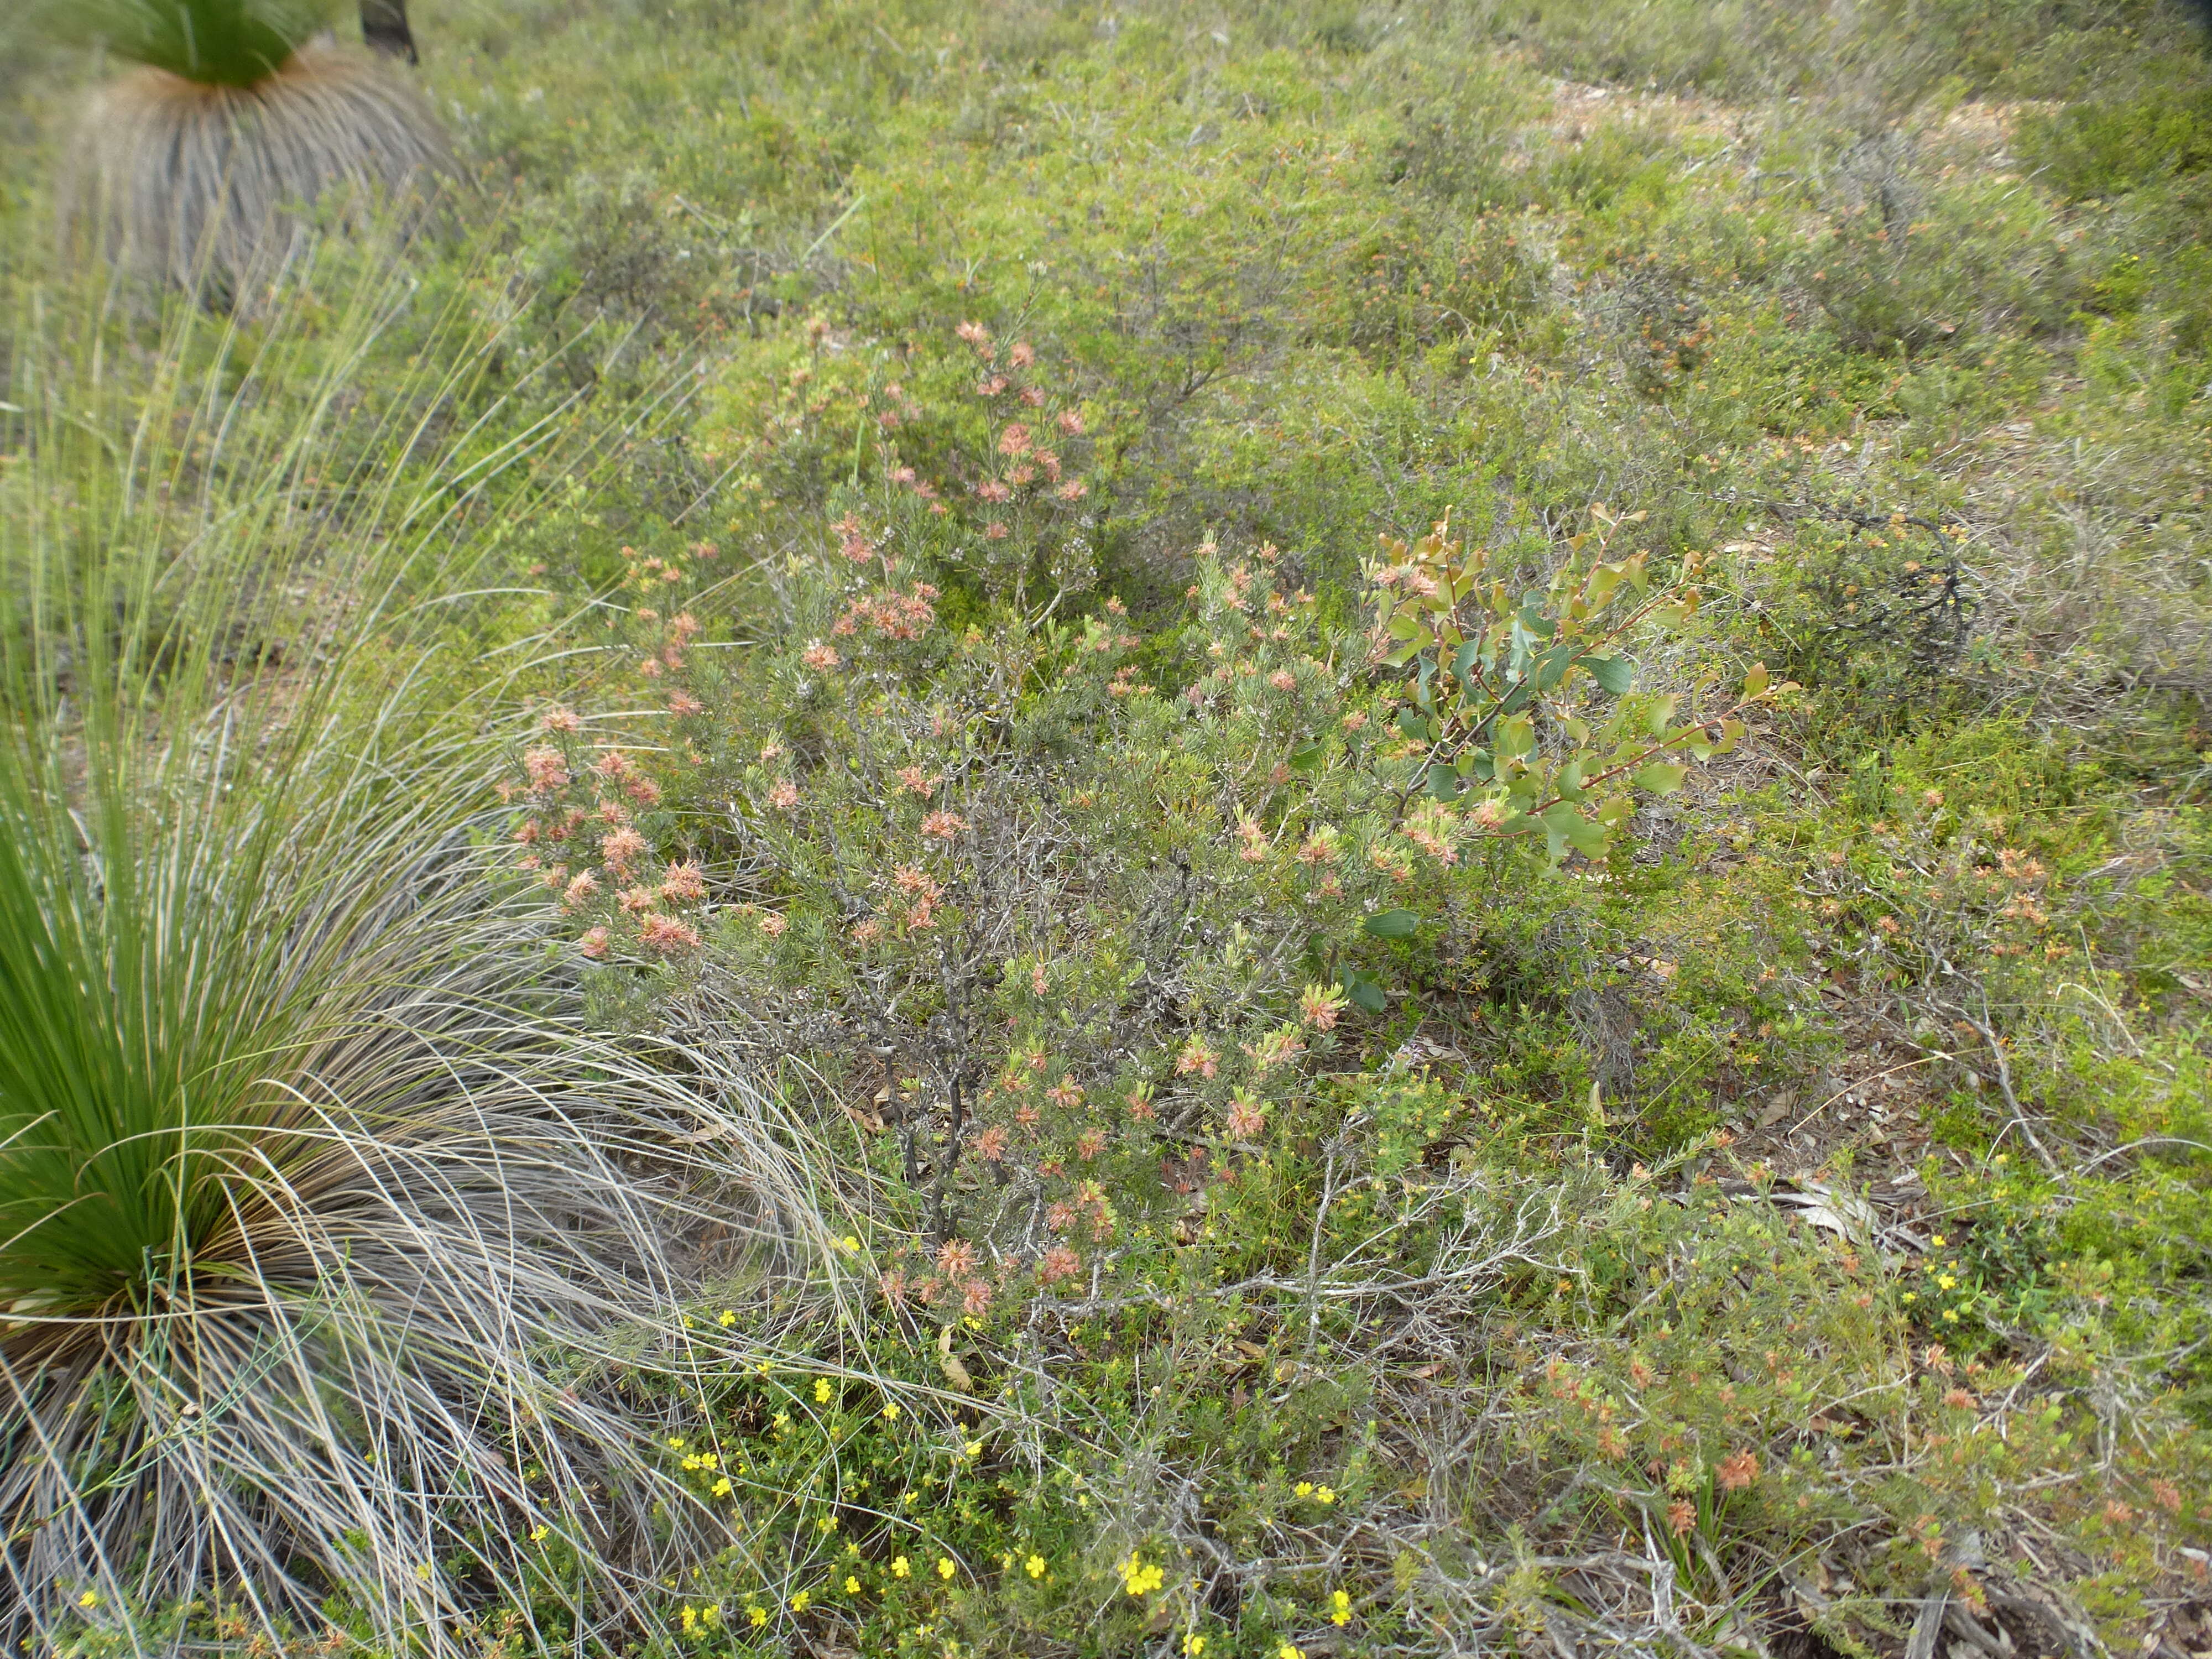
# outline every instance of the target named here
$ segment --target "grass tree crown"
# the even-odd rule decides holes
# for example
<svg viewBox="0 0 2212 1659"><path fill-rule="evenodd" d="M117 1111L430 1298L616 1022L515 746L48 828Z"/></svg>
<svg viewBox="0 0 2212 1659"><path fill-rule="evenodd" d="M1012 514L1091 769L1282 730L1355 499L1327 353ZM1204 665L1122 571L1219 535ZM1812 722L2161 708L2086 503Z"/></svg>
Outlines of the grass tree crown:
<svg viewBox="0 0 2212 1659"><path fill-rule="evenodd" d="M246 88L281 72L298 49L329 25L337 8L331 0L46 0L44 9L64 36L98 45L113 56L204 85Z"/></svg>

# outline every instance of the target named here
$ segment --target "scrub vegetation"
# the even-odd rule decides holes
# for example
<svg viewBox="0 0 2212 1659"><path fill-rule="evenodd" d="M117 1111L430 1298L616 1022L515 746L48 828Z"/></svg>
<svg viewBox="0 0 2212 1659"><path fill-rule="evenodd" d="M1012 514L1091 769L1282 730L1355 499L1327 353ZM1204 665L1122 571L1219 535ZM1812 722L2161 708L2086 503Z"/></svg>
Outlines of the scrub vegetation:
<svg viewBox="0 0 2212 1659"><path fill-rule="evenodd" d="M42 17L1 21L0 348L0 1633L27 1652L939 1656L1759 1655L1762 1659L2197 1659L2212 1648L2212 58L2191 12L2149 2L1385 6L421 3L419 70L295 28L286 46L390 88L453 203L234 202L243 236L280 223L283 256L179 270L56 240L107 70Z"/></svg>

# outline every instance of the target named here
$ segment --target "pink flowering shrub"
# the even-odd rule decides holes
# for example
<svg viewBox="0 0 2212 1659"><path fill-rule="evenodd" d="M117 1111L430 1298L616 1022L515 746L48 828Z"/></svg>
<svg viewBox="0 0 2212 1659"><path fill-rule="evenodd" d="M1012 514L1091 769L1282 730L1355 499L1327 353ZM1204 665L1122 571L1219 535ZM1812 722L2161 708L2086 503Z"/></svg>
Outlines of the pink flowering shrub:
<svg viewBox="0 0 2212 1659"><path fill-rule="evenodd" d="M816 321L792 326L740 354L726 372L703 440L708 456L761 485L741 499L731 529L740 542L779 544L790 532L793 503L826 502L836 556L858 568L901 580L902 591L856 592L838 618L846 634L872 627L902 639L927 630L928 594L916 592L915 580L958 584L1021 611L1045 609L1095 583L1093 439L1083 403L1030 342L971 320L896 348L860 343Z"/></svg>
<svg viewBox="0 0 2212 1659"><path fill-rule="evenodd" d="M696 651L696 627L639 612L629 625L659 632L633 683L664 708L653 746L599 747L565 710L524 759L522 836L595 972L696 980L736 1024L727 1040L800 1062L825 1114L860 1126L868 1155L912 1195L917 1257L888 1272L887 1297L977 1319L1030 1295L1161 1271L1211 1237L1230 1271L1264 1266L1267 1225L1219 1226L1244 1205L1266 1206L1293 1144L1353 1120L1376 1167L1399 1168L1468 1129L1480 1108L1361 1084L1368 1103L1348 1121L1345 1077L1363 1077L1419 1022L1426 1000L1482 983L1486 915L1561 853L1470 793L1431 790L1437 742L1411 723L1434 699L1433 677L1382 661L1389 636L1333 623L1277 548L1199 549L1184 612L1147 631L1111 598L1079 618L1029 625L1010 607L955 633L939 619L939 556L919 517L877 527L851 514L831 522L810 573L787 585L793 637L742 653ZM999 427L990 474L1019 501L1011 469L1041 465L1051 408ZM972 371L1018 390L1035 357L966 329ZM1382 616L1426 577L1418 555L1376 567ZM1571 733L1577 705L1562 696L1522 700ZM1623 718L1648 720L1653 698L1617 697Z"/></svg>

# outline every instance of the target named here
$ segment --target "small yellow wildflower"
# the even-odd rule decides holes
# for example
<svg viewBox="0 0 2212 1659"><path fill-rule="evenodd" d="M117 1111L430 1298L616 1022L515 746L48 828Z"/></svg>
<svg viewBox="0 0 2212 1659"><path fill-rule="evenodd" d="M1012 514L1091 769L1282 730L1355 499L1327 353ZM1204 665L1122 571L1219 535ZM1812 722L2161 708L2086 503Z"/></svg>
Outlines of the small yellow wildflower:
<svg viewBox="0 0 2212 1659"><path fill-rule="evenodd" d="M793 1595L791 1601L792 1610L795 1613L803 1613L811 1603L811 1595L808 1591L802 1589Z"/></svg>
<svg viewBox="0 0 2212 1659"><path fill-rule="evenodd" d="M895 1558L891 1564L891 1571L896 1577L903 1579L909 1576L911 1569L908 1559L902 1554Z"/></svg>
<svg viewBox="0 0 2212 1659"><path fill-rule="evenodd" d="M418 1564L416 1575L420 1582L428 1583L434 1577L434 1571L433 1564L427 1562Z"/></svg>
<svg viewBox="0 0 2212 1659"><path fill-rule="evenodd" d="M89 1610L100 1605L100 1598L97 1591L88 1589L78 1599L78 1605L82 1608Z"/></svg>
<svg viewBox="0 0 2212 1659"><path fill-rule="evenodd" d="M1303 1650L1289 1642L1285 1642L1281 1644L1277 1652L1277 1659L1304 1659Z"/></svg>
<svg viewBox="0 0 2212 1659"><path fill-rule="evenodd" d="M963 1449L967 1456L970 1458L979 1457L982 1450L982 1443L979 1441L972 1441L965 1443Z"/></svg>
<svg viewBox="0 0 2212 1659"><path fill-rule="evenodd" d="M769 1619L769 1615L765 1608L757 1604L748 1605L747 1611L750 1622L752 1627L757 1629L765 1626Z"/></svg>
<svg viewBox="0 0 2212 1659"><path fill-rule="evenodd" d="M831 1383L825 1378L817 1378L814 1387L814 1396L817 1403L826 1403L830 1400L832 1393Z"/></svg>
<svg viewBox="0 0 2212 1659"><path fill-rule="evenodd" d="M1957 1282L1956 1279L1949 1273L1938 1275L1937 1283L1940 1290L1948 1291L1954 1287Z"/></svg>
<svg viewBox="0 0 2212 1659"><path fill-rule="evenodd" d="M682 1324L684 1329L691 1329L696 1328L696 1322L690 1315L684 1315L682 1318Z"/></svg>
<svg viewBox="0 0 2212 1659"><path fill-rule="evenodd" d="M726 1329L735 1324L737 1317L734 1310L725 1309L718 1316L718 1324Z"/></svg>
<svg viewBox="0 0 2212 1659"><path fill-rule="evenodd" d="M834 1531L839 1524L838 1517L833 1514L821 1517L817 1522L818 1528L825 1534Z"/></svg>
<svg viewBox="0 0 2212 1659"><path fill-rule="evenodd" d="M771 1369L771 1362L766 1359L762 1359L757 1363L755 1369L757 1374L763 1376L769 1375Z"/></svg>
<svg viewBox="0 0 2212 1659"><path fill-rule="evenodd" d="M858 1595L861 1591L862 1586L857 1577L848 1575L843 1584L844 1592L849 1595Z"/></svg>
<svg viewBox="0 0 2212 1659"><path fill-rule="evenodd" d="M687 1633L693 1631L697 1622L697 1611L693 1606L686 1605L682 1607L680 1615L682 1629Z"/></svg>
<svg viewBox="0 0 2212 1659"><path fill-rule="evenodd" d="M1336 1499L1336 1495L1331 1487L1325 1485L1318 1487L1314 1494L1316 1501L1325 1506L1333 1504Z"/></svg>
<svg viewBox="0 0 2212 1659"><path fill-rule="evenodd" d="M1024 1570L1033 1580L1041 1578L1046 1571L1047 1564L1042 1554L1031 1553L1024 1563Z"/></svg>
<svg viewBox="0 0 2212 1659"><path fill-rule="evenodd" d="M1948 1240L1942 1234L1931 1235L1931 1241L1934 1246L1938 1249L1943 1249L1948 1247Z"/></svg>
<svg viewBox="0 0 2212 1659"><path fill-rule="evenodd" d="M1182 1644L1182 1652L1189 1659L1195 1659L1203 1653L1206 1644L1206 1638L1203 1635L1194 1632L1187 1635Z"/></svg>
<svg viewBox="0 0 2212 1659"><path fill-rule="evenodd" d="M715 1482L712 1489L712 1495L720 1498L729 1496L732 1490L732 1483L727 1476L723 1476Z"/></svg>
<svg viewBox="0 0 2212 1659"><path fill-rule="evenodd" d="M936 1570L942 1579L949 1580L954 1577L957 1571L954 1562L947 1558L940 1558L937 1563Z"/></svg>
<svg viewBox="0 0 2212 1659"><path fill-rule="evenodd" d="M900 1408L896 1401L885 1403L882 1414L886 1420L896 1421L900 1414Z"/></svg>
<svg viewBox="0 0 2212 1659"><path fill-rule="evenodd" d="M861 1248L860 1240L854 1236L848 1235L840 1241L840 1247L845 1253L851 1255L859 1253Z"/></svg>
<svg viewBox="0 0 2212 1659"><path fill-rule="evenodd" d="M542 1542L548 1537L550 1529L546 1525L541 1524L532 1529L529 1534L530 1540L533 1542Z"/></svg>
<svg viewBox="0 0 2212 1659"><path fill-rule="evenodd" d="M1310 1497L1315 1490L1312 1483L1302 1480L1294 1486L1295 1495L1301 1498Z"/></svg>
<svg viewBox="0 0 2212 1659"><path fill-rule="evenodd" d="M1121 1569L1127 1593L1133 1597L1140 1597L1161 1588L1164 1582L1164 1566L1158 1564L1146 1564L1133 1553Z"/></svg>
<svg viewBox="0 0 2212 1659"><path fill-rule="evenodd" d="M1340 1626L1346 1625L1351 1618L1351 1603L1348 1593L1340 1588L1332 1594L1330 1617L1333 1623Z"/></svg>

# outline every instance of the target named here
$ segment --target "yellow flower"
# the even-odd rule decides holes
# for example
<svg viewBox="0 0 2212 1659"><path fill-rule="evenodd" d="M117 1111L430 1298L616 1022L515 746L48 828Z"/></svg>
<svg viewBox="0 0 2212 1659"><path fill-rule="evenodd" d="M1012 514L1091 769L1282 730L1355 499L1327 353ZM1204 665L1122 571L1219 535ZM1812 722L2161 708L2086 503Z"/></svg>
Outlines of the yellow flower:
<svg viewBox="0 0 2212 1659"><path fill-rule="evenodd" d="M690 1315L684 1315L682 1318L682 1324L684 1329L696 1328L696 1322Z"/></svg>
<svg viewBox="0 0 2212 1659"><path fill-rule="evenodd" d="M768 1622L769 1615L766 1610L761 1606L756 1604L747 1607L747 1612L750 1626L757 1629L764 1626Z"/></svg>
<svg viewBox="0 0 2212 1659"><path fill-rule="evenodd" d="M1158 1564L1146 1564L1133 1553L1121 1568L1127 1593L1133 1597L1139 1597L1160 1589L1164 1582L1164 1566Z"/></svg>
<svg viewBox="0 0 2212 1659"><path fill-rule="evenodd" d="M858 1595L861 1591L862 1586L857 1577L848 1575L843 1586L846 1594L849 1595Z"/></svg>
<svg viewBox="0 0 2212 1659"><path fill-rule="evenodd" d="M1024 1565L1025 1571L1033 1580L1042 1578L1046 1570L1047 1563L1040 1554L1031 1553Z"/></svg>
<svg viewBox="0 0 2212 1659"><path fill-rule="evenodd" d="M1340 1588L1332 1594L1330 1615L1332 1622L1340 1626L1348 1624L1351 1615L1351 1605L1348 1593Z"/></svg>
<svg viewBox="0 0 2212 1659"><path fill-rule="evenodd" d="M1945 1237L1940 1234L1931 1235L1931 1242L1936 1248L1942 1249L1948 1247L1948 1242Z"/></svg>
<svg viewBox="0 0 2212 1659"><path fill-rule="evenodd" d="M830 1382L825 1378L817 1378L814 1387L814 1396L817 1403L826 1403L831 1399L832 1390Z"/></svg>
<svg viewBox="0 0 2212 1659"><path fill-rule="evenodd" d="M1294 1488L1295 1495L1303 1498L1310 1496L1315 1490L1311 1482L1301 1481Z"/></svg>
<svg viewBox="0 0 2212 1659"><path fill-rule="evenodd" d="M719 1466L719 1457L716 1454L708 1453L701 1455L698 1461L699 1468L707 1470L713 1470Z"/></svg>
<svg viewBox="0 0 2212 1659"><path fill-rule="evenodd" d="M719 1498L729 1496L732 1490L732 1484L729 1477L724 1476L717 1480L712 1489L712 1495Z"/></svg>
<svg viewBox="0 0 2212 1659"><path fill-rule="evenodd" d="M858 1254L861 1247L859 1239L854 1236L848 1235L840 1241L840 1248L848 1254Z"/></svg>
<svg viewBox="0 0 2212 1659"><path fill-rule="evenodd" d="M1938 1276L1937 1282L1940 1290L1947 1291L1954 1287L1957 1282L1954 1277L1948 1273Z"/></svg>
<svg viewBox="0 0 2212 1659"><path fill-rule="evenodd" d="M88 1610L97 1607L100 1603L100 1598L97 1591L88 1589L78 1599L78 1605L82 1608Z"/></svg>
<svg viewBox="0 0 2212 1659"><path fill-rule="evenodd" d="M418 1564L416 1575L420 1582L428 1583L433 1579L434 1571L433 1564L427 1562Z"/></svg>
<svg viewBox="0 0 2212 1659"><path fill-rule="evenodd" d="M901 1579L906 1578L910 1573L910 1564L908 1558L902 1554L895 1558L891 1565L891 1570L895 1577Z"/></svg>
<svg viewBox="0 0 2212 1659"><path fill-rule="evenodd" d="M1322 1486L1316 1489L1315 1495L1317 1502L1324 1505L1333 1504L1336 1499L1336 1496L1332 1488L1327 1486Z"/></svg>
<svg viewBox="0 0 2212 1659"><path fill-rule="evenodd" d="M737 1316L733 1310L726 1309L718 1316L718 1324L725 1328L733 1326L736 1322Z"/></svg>
<svg viewBox="0 0 2212 1659"><path fill-rule="evenodd" d="M1945 1310L1943 1316L1946 1321L1951 1322L1957 1322L1960 1316L1956 1310Z"/></svg>
<svg viewBox="0 0 2212 1659"><path fill-rule="evenodd" d="M886 1420L895 1421L900 1416L900 1408L896 1401L885 1403L882 1414Z"/></svg>
<svg viewBox="0 0 2212 1659"><path fill-rule="evenodd" d="M1182 1644L1182 1653L1190 1659L1197 1659L1197 1656L1202 1655L1206 1643L1206 1637L1194 1632L1187 1635Z"/></svg>
<svg viewBox="0 0 2212 1659"><path fill-rule="evenodd" d="M810 1603L811 1596L808 1591L802 1589L793 1595L791 1601L792 1610L795 1613L804 1612Z"/></svg>
<svg viewBox="0 0 2212 1659"><path fill-rule="evenodd" d="M1288 1642L1284 1642L1277 1651L1277 1659L1305 1659L1301 1649Z"/></svg>
<svg viewBox="0 0 2212 1659"><path fill-rule="evenodd" d="M817 1522L818 1528L825 1534L835 1530L839 1523L837 1516L834 1514L822 1516Z"/></svg>
<svg viewBox="0 0 2212 1659"><path fill-rule="evenodd" d="M971 1458L979 1457L983 1449L981 1441L972 1441L965 1443L964 1449L966 1455Z"/></svg>
<svg viewBox="0 0 2212 1659"><path fill-rule="evenodd" d="M684 1631L688 1633L693 1630L697 1621L697 1610L694 1607L687 1604L681 1608L681 1625Z"/></svg>
<svg viewBox="0 0 2212 1659"><path fill-rule="evenodd" d="M941 1578L948 1580L953 1577L957 1570L955 1564L949 1558L940 1558L937 1563L936 1570Z"/></svg>
<svg viewBox="0 0 2212 1659"><path fill-rule="evenodd" d="M757 1363L755 1369L757 1374L763 1376L766 1376L770 1373L771 1364L768 1359L763 1359Z"/></svg>
<svg viewBox="0 0 2212 1659"><path fill-rule="evenodd" d="M532 1542L543 1542L549 1534L549 1527L540 1524L532 1529L528 1536Z"/></svg>

